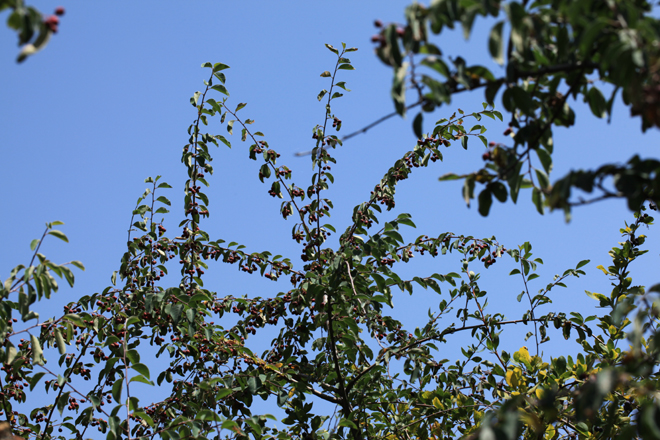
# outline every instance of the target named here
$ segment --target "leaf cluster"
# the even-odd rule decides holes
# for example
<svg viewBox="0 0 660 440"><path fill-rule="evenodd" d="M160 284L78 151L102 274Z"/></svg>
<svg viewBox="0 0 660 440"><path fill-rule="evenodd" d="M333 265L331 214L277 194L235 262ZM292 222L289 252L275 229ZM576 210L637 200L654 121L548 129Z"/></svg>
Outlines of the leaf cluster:
<svg viewBox="0 0 660 440"><path fill-rule="evenodd" d="M483 88L486 102L493 106L498 96L503 107L510 114L509 126L503 133L511 139L506 143L489 145L484 155L485 167L473 173L461 176L469 189L477 182L484 186L479 198L481 215L488 215L492 192L506 200L502 187L507 186L515 204L520 188L532 188L532 203L542 215L546 208L564 210L569 220L571 207L610 198L625 198L633 212L646 200L658 201L658 161L651 159L633 158L624 165L606 164L591 170L574 171L552 183L549 178L554 150L553 127L572 127L575 123L575 114L570 105L570 99L586 101L596 118L611 117L613 103L619 95L632 114L640 117L643 130L660 126L660 54L657 43L660 36L660 21L653 15L651 1L541 0L537 1L463 0L440 0L426 6L415 3L405 9L406 23L385 25L372 40L377 43L376 53L393 71L392 94L395 107L399 114L418 106L422 108L413 125L420 126L423 114L450 103L455 94ZM491 58L505 68L499 76L483 65L470 63L466 56L446 57L432 36L460 25L465 38L469 38L478 16L494 20L487 42ZM573 190L598 194L591 199L575 198ZM413 90L417 100L406 106L406 90Z"/></svg>
<svg viewBox="0 0 660 440"><path fill-rule="evenodd" d="M67 304L60 316L41 322L30 306L58 290L53 274L74 282L69 266L53 264L38 252L44 237L67 238L49 223L42 239L32 242L33 262L13 270L2 285L0 358L3 362L0 413L19 434L43 439L90 436L97 429L110 440L125 438L286 439L297 437L325 439L464 438L658 438L658 310L657 285L647 290L631 283L631 264L644 254L642 229L654 221L642 208L621 232L624 241L611 250L612 266L599 268L614 281L611 295L589 293L605 310L601 317L551 310L551 292L572 277L584 276L585 260L556 277L535 293L530 286L543 259L534 256L529 242L509 249L492 237L480 238L446 231L407 239L414 222L409 214L396 211L396 187L420 169L442 160L441 149L474 136L487 144L482 125L464 128L466 116L501 118L498 112L488 109L468 115L461 111L437 123L431 135L418 140L384 175L364 202L354 207L350 223L333 247L327 238L337 231L328 221L334 205L325 192L333 183L334 149L340 146L341 119L331 110L337 87L348 90L336 75L352 66L346 54L357 49L327 46L336 58L334 68L320 75L329 79L322 120L312 129L314 175L306 189L293 183L293 170L279 163L280 156L261 133L250 128L254 121L237 116L246 105L229 106L224 63L204 63L210 73L202 91L190 98L195 113L180 160L186 170L183 217L171 235L155 215L168 214L169 199L159 194L171 187L158 177L145 179L149 187L138 199L130 222L126 251L109 287ZM213 170L213 146L233 146L224 135L205 132L216 120L230 135L238 128L246 157L259 163L257 177L267 185L269 195L283 199L279 215L294 222L290 237L300 245L300 256L288 258L268 251L251 252L237 242L212 237L202 229L212 212L207 190ZM215 261L232 265L246 276L257 275L288 286L279 293L238 297L213 284L206 275ZM507 316L511 309L510 287L495 286L489 295L479 273L506 258L520 266L511 272L529 308L519 316ZM402 278L400 269L414 258L458 258L457 270ZM413 329L397 319L395 305L423 292L430 309ZM582 353L575 357L543 355L542 347L555 333L578 344ZM530 328L525 341L504 340L503 332L518 325ZM286 416L278 418L258 412L259 399L279 406ZM269 348L252 342L256 334L272 337ZM48 397L37 402L30 392L43 385ZM166 391L163 398L152 397L149 386ZM493 183L489 191L499 199L502 189ZM491 295L498 295L498 305L488 304ZM18 315L26 326L16 328Z"/></svg>

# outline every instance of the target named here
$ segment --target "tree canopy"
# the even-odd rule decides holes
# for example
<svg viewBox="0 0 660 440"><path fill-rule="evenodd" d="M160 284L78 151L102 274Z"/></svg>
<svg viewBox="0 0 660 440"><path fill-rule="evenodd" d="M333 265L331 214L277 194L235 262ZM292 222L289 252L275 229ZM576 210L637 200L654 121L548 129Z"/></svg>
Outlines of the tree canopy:
<svg viewBox="0 0 660 440"><path fill-rule="evenodd" d="M610 117L614 100L622 99L632 115L640 118L643 130L660 127L660 21L652 13L652 3L644 0L634 1L544 0L503 2L499 0L433 1L429 6L414 3L405 10L406 23L400 25L393 23L384 27L374 41L378 43L376 51L381 60L393 69L392 97L398 114L416 107L421 108L413 123L417 136L421 137L423 114L450 103L453 95L479 89L484 89L484 100L492 106L498 97L510 116L505 134L511 137L510 145L491 145L483 168L467 175L446 174L441 180L465 179L465 200L473 199L476 183L482 188L478 197L481 213L487 216L493 198L517 200L520 188L532 188L532 201L542 214L545 208L565 210L568 219L571 207L607 198L622 197L627 199L629 208L634 211L646 200L652 200L656 205L660 182L658 175L659 162L653 158L632 157L626 164L597 164L592 170L575 170L551 183L548 175L552 169L553 127L572 127L575 122L575 114L570 105L570 99L586 101L597 118ZM468 39L479 16L490 18L493 22L487 44L492 58L504 68L499 76L467 55L447 59L433 36L459 25ZM586 199L572 196L573 189L596 194ZM406 105L406 92L412 88L416 95L413 103Z"/></svg>
<svg viewBox="0 0 660 440"><path fill-rule="evenodd" d="M587 292L599 308L593 316L554 308L553 295L584 275L588 260L565 261L567 268L536 291L530 286L543 262L529 243L511 244L450 231L415 231L415 218L397 207L399 185L442 161L445 149L484 142L486 167L471 175L442 177L466 179L463 196L469 203L477 183L485 186L478 197L480 214L488 215L493 196L502 201L529 186L538 209L574 206L569 191L557 206L552 197L561 181L549 185L552 125L569 124L568 96L595 94L581 57L575 69L519 77L519 68L540 70L568 61L556 54L549 64L525 50L532 35L573 35L579 27L565 26L570 6L561 2L509 3L468 1L436 2L427 8L416 4L407 9L408 25L386 25L378 39L378 57L396 68L393 95L399 113L420 105L425 112L449 103L450 94L481 87L491 94L477 111L451 110L424 134L421 113L412 122L416 136L352 213L344 231L330 216L336 209L328 194L341 163L336 157L343 122L334 105L348 93L355 47L325 45L334 61L319 75L328 83L318 94L320 121L312 128L312 180L305 185L250 116L243 101L230 99L228 64L205 62L203 88L189 99L193 109L180 159L185 171L183 211L172 219L170 187L161 176L151 177L132 211L125 252L110 284L74 299L59 313L42 321L34 306L58 292L58 278L73 286L80 261L57 264L41 253L45 239L68 240L57 221L47 223L43 235L31 242L32 260L16 266L0 284L0 360L2 364L0 403L0 437L12 432L26 438L97 438L99 432L110 440L125 438L379 439L660 438L658 387L660 284L645 288L634 281L635 262L648 252L646 232L653 224L655 167L641 175L635 164L654 165L648 159L613 168L601 167L586 178L615 177L613 197L626 197L632 210L609 254L611 263L597 267L611 282L610 293ZM228 230L219 238L206 231L212 219L225 215L222 206L212 204L209 189L218 167L212 162L218 148L230 147L259 165L253 177L266 184L268 196L280 201L279 212L254 220L263 228L286 219L299 254L290 255L246 248ZM503 51L503 31L511 25L510 46L506 79L454 60L454 73L426 36L458 21L469 30L476 15L497 15L506 9L508 21L496 24L491 36L493 57ZM245 276L260 276L273 282L273 290L242 296L222 290L222 283L209 277L217 263L230 265ZM482 120L504 121L505 116L493 107L497 87L505 87L513 146L489 143ZM397 319L395 312L408 299L428 301L428 314L411 327ZM506 286L490 284L483 272L498 270L503 259L516 263ZM442 260L441 271L404 276L419 258ZM551 356L542 350L547 341L564 338L567 352L577 348L580 354ZM415 69L416 56L448 79L442 83ZM408 106L402 99L409 83L421 100ZM523 327L528 333L510 349L512 330ZM567 186L583 187L577 171L564 178ZM641 2L623 15L647 11ZM553 42L537 49L550 57ZM518 316L510 312L521 302L526 310ZM558 92L562 78L570 89L570 93ZM548 98L560 94L560 102L548 107ZM540 28L515 27L514 19ZM542 167L531 166L533 150ZM609 2L610 12L626 4Z"/></svg>

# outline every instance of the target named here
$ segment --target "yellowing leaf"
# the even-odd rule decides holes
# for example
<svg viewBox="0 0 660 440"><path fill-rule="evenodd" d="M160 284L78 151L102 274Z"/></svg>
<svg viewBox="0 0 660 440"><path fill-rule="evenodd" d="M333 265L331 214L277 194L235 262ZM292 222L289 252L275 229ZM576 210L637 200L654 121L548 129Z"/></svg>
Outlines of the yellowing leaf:
<svg viewBox="0 0 660 440"><path fill-rule="evenodd" d="M538 399L542 399L544 392L545 391L541 388L537 388L535 391L535 393Z"/></svg>
<svg viewBox="0 0 660 440"><path fill-rule="evenodd" d="M435 408L440 410L444 409L444 407L440 400L439 401L438 397L434 397L432 401L433 405Z"/></svg>
<svg viewBox="0 0 660 440"><path fill-rule="evenodd" d="M553 425L549 424L546 429L545 434L545 438L549 440L550 439L551 439L555 436L556 432L556 431Z"/></svg>
<svg viewBox="0 0 660 440"><path fill-rule="evenodd" d="M507 383L511 386L516 389L521 389L526 383L523 378L522 369L516 366L513 370L508 370L505 376Z"/></svg>
<svg viewBox="0 0 660 440"><path fill-rule="evenodd" d="M506 377L506 381L509 385L513 387L517 387L519 383L518 377L513 370L508 370L505 377Z"/></svg>
<svg viewBox="0 0 660 440"><path fill-rule="evenodd" d="M599 269L605 273L605 275L607 275L610 273L603 267L605 266L599 265L595 268Z"/></svg>
<svg viewBox="0 0 660 440"><path fill-rule="evenodd" d="M520 360L525 363L531 363L531 358L528 351L527 347L523 346L518 352L520 357Z"/></svg>

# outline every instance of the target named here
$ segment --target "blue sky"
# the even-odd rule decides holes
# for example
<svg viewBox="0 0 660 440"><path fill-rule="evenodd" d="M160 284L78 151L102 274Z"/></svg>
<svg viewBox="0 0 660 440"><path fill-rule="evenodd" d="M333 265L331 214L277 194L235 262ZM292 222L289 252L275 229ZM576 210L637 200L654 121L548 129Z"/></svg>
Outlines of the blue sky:
<svg viewBox="0 0 660 440"><path fill-rule="evenodd" d="M15 34L0 25L0 121L2 165L0 176L1 229L0 278L4 279L13 266L30 261L29 242L41 235L46 221L61 220L71 243L49 240L41 251L54 261L82 260L88 270L76 273L76 288L62 290L52 304L41 307L43 319L53 315L62 303L105 289L123 254L132 210L148 176L160 175L174 187L164 193L174 204L164 224L173 237L182 215L184 169L180 163L181 148L187 143L186 129L195 116L188 97L201 88L208 73L199 67L205 61L228 63L227 84L233 103L248 102L241 116L256 119L254 126L282 156L280 161L294 170L293 180L306 189L312 172L308 158L293 157L295 152L312 149L311 129L323 120L324 110L315 95L328 84L319 74L334 67L335 58L323 45L345 42L360 49L350 57L356 70L339 76L352 91L334 103L333 111L343 122L342 135L353 131L394 110L389 93L392 72L376 58L370 38L375 32L372 20L401 21L407 1L253 1L233 2L205 1L170 3L143 0L139 2L62 2L66 9L59 30L45 50L18 66L14 61L17 51ZM456 145L445 151L445 161L416 173L398 189L397 212L410 212L419 228L406 232L410 238L449 231L480 237L496 236L508 249L530 240L534 253L546 262L532 288L542 289L556 274L588 258L587 277L570 281L568 289L554 290L555 310L595 314L594 303L583 290L609 293L609 281L595 266L609 263L608 251L621 237L617 230L633 218L622 201L608 201L576 209L571 224L565 224L562 213L539 216L530 201L531 192L522 192L518 205L494 203L489 218L480 217L475 207L467 209L460 195L460 183L438 182L437 177L448 172L467 172L480 167L483 148L474 141L467 152ZM257 180L258 164L247 159L247 146L234 137L232 149L217 148L209 194L211 215L203 227L214 237L245 244L250 251L269 251L296 259L300 250L289 237L293 221L279 218L279 202L266 194L269 187ZM623 162L635 154L653 158L660 138L656 129L641 135L640 120L631 118L619 99L610 125L592 116L586 104L572 101L578 117L576 127L555 130L555 179L572 168L597 166L606 162ZM339 163L332 169L337 183L328 192L336 207L331 220L339 232L348 224L353 206L363 201L389 166L415 144L410 121L395 118L349 141L335 155ZM291 288L284 278L277 283L240 273L233 266L219 265L208 271L205 286L222 294L266 296ZM490 24L478 19L470 42L464 41L460 31L435 37L442 50L499 71L486 52ZM502 261L483 273L483 288L491 292L491 307L515 316L515 296L523 289L520 280L506 276L515 264ZM396 315L413 327L417 317L438 302L434 294L421 291L412 297L395 296ZM636 285L657 283L659 234L651 228L648 253L632 270ZM425 119L428 132L432 120L447 116L459 107L468 112L481 110L483 91L459 95L455 101ZM403 273L425 273L459 271L458 256L418 261ZM488 139L503 143L505 124L488 123ZM555 354L569 350L558 333L545 351ZM44 1L30 2L47 14L58 4ZM525 343L518 337L530 329L512 333L511 345L514 350ZM210 132L227 134L218 121L210 122Z"/></svg>

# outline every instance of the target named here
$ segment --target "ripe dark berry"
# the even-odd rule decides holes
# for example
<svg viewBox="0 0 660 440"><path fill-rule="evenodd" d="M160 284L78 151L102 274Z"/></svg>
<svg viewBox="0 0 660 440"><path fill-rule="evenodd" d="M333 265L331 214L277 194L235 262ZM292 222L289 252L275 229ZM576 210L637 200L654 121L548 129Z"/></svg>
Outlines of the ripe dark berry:
<svg viewBox="0 0 660 440"><path fill-rule="evenodd" d="M383 25L382 21L377 19L377 20L374 21L374 26L377 28L381 28Z"/></svg>
<svg viewBox="0 0 660 440"><path fill-rule="evenodd" d="M60 6L61 7L57 7L54 12L56 16L61 16L65 14L65 10L64 7Z"/></svg>
<svg viewBox="0 0 660 440"><path fill-rule="evenodd" d="M52 16L47 17L44 21L45 26L53 33L57 33L59 21L58 17L54 15L50 15Z"/></svg>

